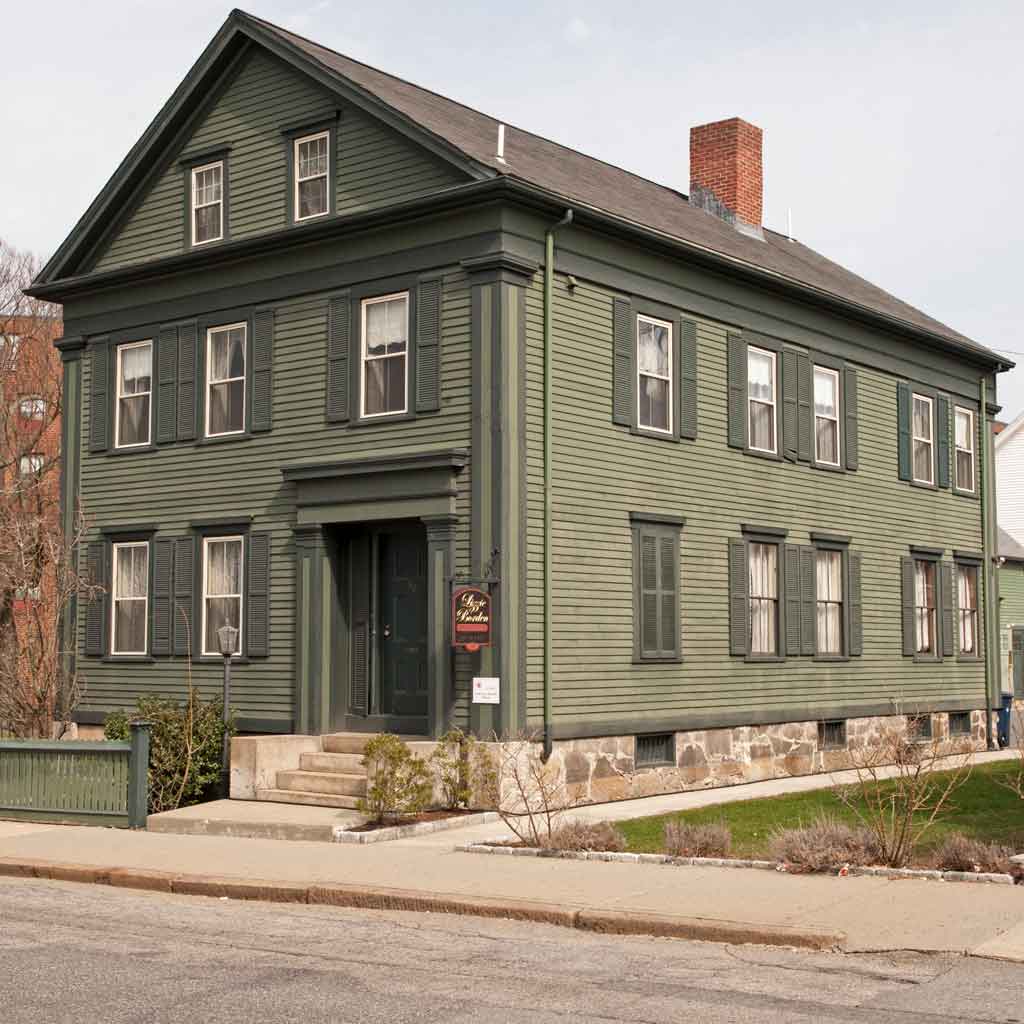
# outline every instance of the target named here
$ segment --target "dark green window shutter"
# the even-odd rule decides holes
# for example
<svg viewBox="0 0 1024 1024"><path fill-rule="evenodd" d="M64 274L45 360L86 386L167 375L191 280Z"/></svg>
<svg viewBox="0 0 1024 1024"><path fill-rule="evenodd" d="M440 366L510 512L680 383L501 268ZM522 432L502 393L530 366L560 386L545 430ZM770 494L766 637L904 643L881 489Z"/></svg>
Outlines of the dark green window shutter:
<svg viewBox="0 0 1024 1024"><path fill-rule="evenodd" d="M250 428L252 432L268 432L272 426L274 341L275 329L275 314L273 309L260 309L253 314L253 333L252 362L253 366Z"/></svg>
<svg viewBox="0 0 1024 1024"><path fill-rule="evenodd" d="M804 463L812 461L813 441L813 401L811 365L809 356L805 353L798 353L797 368L798 419L797 430L797 458Z"/></svg>
<svg viewBox="0 0 1024 1024"><path fill-rule="evenodd" d="M950 403L948 397L939 395L935 407L936 456L937 460L937 483L940 488L948 488L950 484Z"/></svg>
<svg viewBox="0 0 1024 1024"><path fill-rule="evenodd" d="M741 334L731 332L727 335L728 355L728 395L727 400L728 446L744 450L747 446L748 427L747 414L747 347Z"/></svg>
<svg viewBox="0 0 1024 1024"><path fill-rule="evenodd" d="M688 318L682 317L679 323L680 347L680 394L679 437L686 439L696 439L698 435L698 373L697 328L696 322Z"/></svg>
<svg viewBox="0 0 1024 1024"><path fill-rule="evenodd" d="M850 656L857 657L863 655L863 620L862 597L862 558L859 552L850 552L847 556L847 599L849 611L849 623L848 652Z"/></svg>
<svg viewBox="0 0 1024 1024"><path fill-rule="evenodd" d="M193 633L195 618L194 608L195 594L195 537L187 536L175 539L174 550L173 586L174 595L172 615L173 654L178 657L187 657L197 648Z"/></svg>
<svg viewBox="0 0 1024 1024"><path fill-rule="evenodd" d="M109 428L112 411L112 397L109 390L110 371L109 362L111 354L109 345L104 341L90 346L91 352L90 370L91 374L90 389L90 422L89 449L92 453L105 451L109 446Z"/></svg>
<svg viewBox="0 0 1024 1024"><path fill-rule="evenodd" d="M369 587L352 587L351 602L352 625L351 630L351 681L349 697L349 708L352 714L363 716L368 715L369 687L370 628ZM370 561L369 538L360 537L353 540L351 547L351 571L353 579L368 579L370 572Z"/></svg>
<svg viewBox="0 0 1024 1024"><path fill-rule="evenodd" d="M613 423L630 426L634 424L636 417L636 410L634 374L636 339L636 328L630 300L620 297L613 300Z"/></svg>
<svg viewBox="0 0 1024 1024"><path fill-rule="evenodd" d="M937 564L939 587L938 601L939 605L939 617L941 624L941 649L943 657L951 657L954 653L954 607L952 562L944 561Z"/></svg>
<svg viewBox="0 0 1024 1024"><path fill-rule="evenodd" d="M913 656L916 652L915 603L915 585L914 558L904 557L901 561L902 626L903 646L903 656Z"/></svg>
<svg viewBox="0 0 1024 1024"><path fill-rule="evenodd" d="M342 422L350 419L350 374L349 370L351 359L351 304L348 292L331 298L328 307L328 356L326 402L326 417L329 422Z"/></svg>
<svg viewBox="0 0 1024 1024"><path fill-rule="evenodd" d="M785 653L789 656L799 656L801 652L801 618L802 610L800 564L800 549L798 545L786 544L783 549L784 559L785 629Z"/></svg>
<svg viewBox="0 0 1024 1024"><path fill-rule="evenodd" d="M418 289L416 316L416 412L434 412L441 408L441 332L442 282L439 278L421 282Z"/></svg>
<svg viewBox="0 0 1024 1024"><path fill-rule="evenodd" d="M847 365L842 372L844 413L843 420L845 429L842 440L845 446L845 465L847 470L854 471L859 468L857 371Z"/></svg>
<svg viewBox="0 0 1024 1024"><path fill-rule="evenodd" d="M165 539L153 541L152 548L153 559L152 578L152 588L153 594L152 607L151 650L154 657L165 657L171 655L172 643L172 585L173 541Z"/></svg>
<svg viewBox="0 0 1024 1024"><path fill-rule="evenodd" d="M664 529L641 528L635 532L635 543L639 544L637 573L638 583L637 603L638 625L638 656L643 659L660 659L677 657L679 651L678 590L678 551L676 538Z"/></svg>
<svg viewBox="0 0 1024 1024"><path fill-rule="evenodd" d="M912 393L909 383L899 382L897 386L898 465L898 479L910 482L912 478L912 454L911 433Z"/></svg>
<svg viewBox="0 0 1024 1024"><path fill-rule="evenodd" d="M101 657L105 651L106 625L107 620L106 611L107 603L105 591L108 585L106 572L108 544L104 541L89 542L86 551L86 572L88 586L100 588L87 603L85 615L85 655L92 657Z"/></svg>
<svg viewBox="0 0 1024 1024"><path fill-rule="evenodd" d="M679 653L678 564L678 548L676 538L665 533L659 537L660 573L661 580L660 601L660 654L665 657L677 657Z"/></svg>
<svg viewBox="0 0 1024 1024"><path fill-rule="evenodd" d="M750 620L749 599L749 575L747 545L743 540L730 539L729 544L728 582L729 586L729 620L730 654L744 657L749 651Z"/></svg>
<svg viewBox="0 0 1024 1024"><path fill-rule="evenodd" d="M178 330L177 399L177 436L179 440L193 440L196 435L197 401L196 379L197 351L197 325L193 323L179 325Z"/></svg>
<svg viewBox="0 0 1024 1024"><path fill-rule="evenodd" d="M798 461L798 365L799 353L785 348L782 353L782 453L785 459L792 462Z"/></svg>
<svg viewBox="0 0 1024 1024"><path fill-rule="evenodd" d="M801 546L800 552L801 634L801 653L807 657L816 654L817 626L816 585L816 549L812 546Z"/></svg>
<svg viewBox="0 0 1024 1024"><path fill-rule="evenodd" d="M269 593L270 571L270 532L255 532L250 534L248 543L247 622L246 650L249 657L269 657Z"/></svg>
<svg viewBox="0 0 1024 1024"><path fill-rule="evenodd" d="M640 549L640 656L647 658L657 657L659 650L659 563L658 538L653 534L641 530L639 535Z"/></svg>
<svg viewBox="0 0 1024 1024"><path fill-rule="evenodd" d="M158 444L171 443L177 438L177 373L178 351L178 329L174 326L165 326L160 329L157 350L156 440Z"/></svg>

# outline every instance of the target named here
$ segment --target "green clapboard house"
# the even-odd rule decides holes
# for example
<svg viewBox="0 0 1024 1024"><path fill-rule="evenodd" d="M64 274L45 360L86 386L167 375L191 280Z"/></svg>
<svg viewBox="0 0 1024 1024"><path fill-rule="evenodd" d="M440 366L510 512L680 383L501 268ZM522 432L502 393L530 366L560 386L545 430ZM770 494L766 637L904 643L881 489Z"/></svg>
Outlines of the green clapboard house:
<svg viewBox="0 0 1024 1024"><path fill-rule="evenodd" d="M233 701L243 733L314 736L387 730L431 738L455 724L482 736L536 733L592 799L822 769L887 715L925 713L932 728L986 742L986 711L998 698L998 639L993 617L990 417L1003 358L762 223L761 131L738 118L692 129L689 197L468 108L235 10L42 272L32 291L65 305L65 516L80 502L90 524L82 564L104 589L66 624L85 683L78 721L94 725L141 694L182 695L188 673L210 695L220 687L219 626L238 628ZM477 650L453 647L451 588L471 580L491 596L491 642Z"/></svg>

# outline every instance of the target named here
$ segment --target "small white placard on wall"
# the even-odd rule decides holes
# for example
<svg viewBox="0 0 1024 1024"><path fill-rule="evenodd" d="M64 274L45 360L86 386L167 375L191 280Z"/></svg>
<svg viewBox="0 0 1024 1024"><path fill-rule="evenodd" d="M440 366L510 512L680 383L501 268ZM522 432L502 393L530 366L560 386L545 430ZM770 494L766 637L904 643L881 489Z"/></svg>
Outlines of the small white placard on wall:
<svg viewBox="0 0 1024 1024"><path fill-rule="evenodd" d="M472 704L500 704L500 679L496 677L474 677L472 681Z"/></svg>

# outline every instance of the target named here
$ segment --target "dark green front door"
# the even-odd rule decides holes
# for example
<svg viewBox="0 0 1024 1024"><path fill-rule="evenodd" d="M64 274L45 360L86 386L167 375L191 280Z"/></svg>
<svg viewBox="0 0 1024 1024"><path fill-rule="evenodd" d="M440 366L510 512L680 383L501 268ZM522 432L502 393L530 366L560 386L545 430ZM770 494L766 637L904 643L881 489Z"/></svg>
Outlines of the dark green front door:
<svg viewBox="0 0 1024 1024"><path fill-rule="evenodd" d="M1013 693L1018 698L1024 698L1024 627L1013 626L1011 632L1013 683Z"/></svg>

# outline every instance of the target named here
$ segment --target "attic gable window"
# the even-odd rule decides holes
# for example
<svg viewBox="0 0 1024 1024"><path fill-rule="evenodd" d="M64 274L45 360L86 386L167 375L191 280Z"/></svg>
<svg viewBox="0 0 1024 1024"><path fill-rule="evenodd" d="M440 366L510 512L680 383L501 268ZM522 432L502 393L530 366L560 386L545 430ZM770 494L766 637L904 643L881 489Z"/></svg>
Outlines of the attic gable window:
<svg viewBox="0 0 1024 1024"><path fill-rule="evenodd" d="M224 161L219 161L191 169L191 238L193 246L220 240L224 237L224 213L223 209L224 191Z"/></svg>
<svg viewBox="0 0 1024 1024"><path fill-rule="evenodd" d="M329 213L330 139L330 133L325 131L317 134L296 139L294 143L294 216L296 223Z"/></svg>

